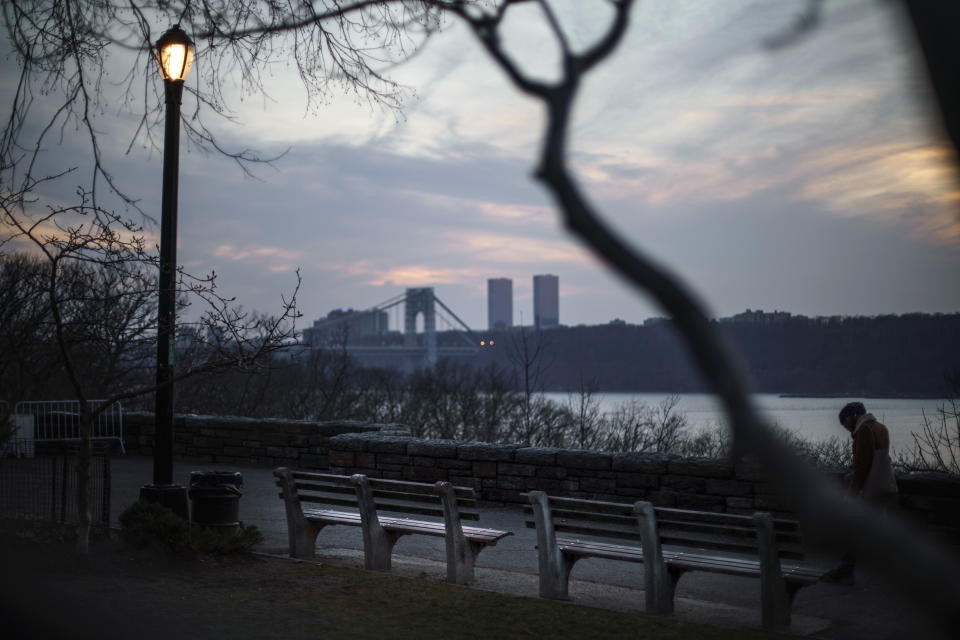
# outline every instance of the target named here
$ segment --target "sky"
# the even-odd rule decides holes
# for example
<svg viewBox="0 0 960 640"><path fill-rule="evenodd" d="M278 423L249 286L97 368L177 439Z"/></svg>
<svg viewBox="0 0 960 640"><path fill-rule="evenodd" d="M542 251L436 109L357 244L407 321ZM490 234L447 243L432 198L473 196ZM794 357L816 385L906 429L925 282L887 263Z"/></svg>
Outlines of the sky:
<svg viewBox="0 0 960 640"><path fill-rule="evenodd" d="M953 153L938 128L926 80L904 18L895 3L877 0L825 1L819 25L788 46L772 49L764 43L787 30L807 4L758 0L653 0L636 3L628 32L614 55L591 73L576 104L569 159L585 192L601 216L634 246L683 277L718 318L751 308L815 316L960 311L960 190ZM389 71L390 76L414 89L400 116L373 109L351 96L334 97L315 111L305 110L303 88L280 68L268 81L269 98L254 95L237 102L234 122L217 130L225 147L287 154L251 179L226 158L181 148L178 251L181 264L195 272L217 271L220 289L249 309L276 313L300 270L303 282L298 301L304 327L334 308L368 308L413 287L432 286L441 300L474 329L486 329L486 279L506 277L514 281L514 322L532 323L532 277L546 272L559 276L561 324L602 324L618 318L634 324L663 312L607 268L567 231L548 194L531 177L543 128L542 106L517 92L462 25L452 20L415 58ZM161 159L157 151L129 146L136 119L120 117L104 134L115 177L135 187L145 210L159 211ZM531 74L550 78L557 58L541 16L532 2L509 16L506 46ZM604 2L557 3L575 46L586 46L605 26ZM59 162L74 162L69 145L57 153Z"/></svg>

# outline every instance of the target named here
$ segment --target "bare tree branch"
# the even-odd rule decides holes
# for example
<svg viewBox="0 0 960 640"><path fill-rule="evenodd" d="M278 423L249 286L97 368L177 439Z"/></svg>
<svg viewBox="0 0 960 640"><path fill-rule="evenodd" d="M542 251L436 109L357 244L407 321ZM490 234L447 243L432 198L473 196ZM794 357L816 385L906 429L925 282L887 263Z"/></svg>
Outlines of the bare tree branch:
<svg viewBox="0 0 960 640"><path fill-rule="evenodd" d="M587 201L567 168L565 151L571 107L584 73L612 52L625 32L632 0L613 2L616 14L612 24L599 43L580 56L568 53L561 80L551 89L529 81L502 49L499 37L500 20L471 17L465 10L455 12L469 22L482 45L519 89L544 101L548 112L543 147L535 175L555 197L567 227L618 273L627 279L638 291L649 293L674 319L701 371L719 396L733 428L736 456L748 454L762 462L773 480L815 537L828 544L853 544L861 554L908 596L927 608L948 626L956 623L960 606L960 563L957 558L919 532L894 519L884 519L876 510L847 499L790 451L763 422L750 399L741 367L710 322L702 302L675 276L623 241L601 221ZM497 15L501 17L511 1L505 1Z"/></svg>

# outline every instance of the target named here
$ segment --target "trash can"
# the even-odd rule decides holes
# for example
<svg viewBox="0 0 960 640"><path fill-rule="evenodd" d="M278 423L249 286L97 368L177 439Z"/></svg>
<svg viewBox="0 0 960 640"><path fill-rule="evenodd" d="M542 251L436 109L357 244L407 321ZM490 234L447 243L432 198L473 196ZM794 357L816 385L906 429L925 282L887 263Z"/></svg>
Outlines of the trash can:
<svg viewBox="0 0 960 640"><path fill-rule="evenodd" d="M191 522L213 529L223 534L235 533L239 527L239 500L241 496L242 475L238 472L208 471L193 471L190 475L189 495L191 500Z"/></svg>

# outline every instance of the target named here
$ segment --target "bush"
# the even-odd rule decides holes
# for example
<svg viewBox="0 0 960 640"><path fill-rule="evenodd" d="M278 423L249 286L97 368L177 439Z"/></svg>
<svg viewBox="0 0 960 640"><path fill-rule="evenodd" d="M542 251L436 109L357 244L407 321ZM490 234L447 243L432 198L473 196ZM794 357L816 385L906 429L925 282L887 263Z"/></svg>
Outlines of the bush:
<svg viewBox="0 0 960 640"><path fill-rule="evenodd" d="M156 547L182 553L191 549L190 524L167 507L156 503L137 501L118 517L122 527L122 536L125 541L138 548Z"/></svg>
<svg viewBox="0 0 960 640"><path fill-rule="evenodd" d="M960 401L954 398L937 407L935 417L931 418L923 413L923 425L921 433L912 433L913 445L907 452L901 452L897 461L897 466L904 471L929 471L960 475Z"/></svg>
<svg viewBox="0 0 960 640"><path fill-rule="evenodd" d="M251 554L254 546L263 542L263 536L256 526L246 526L241 522L238 529L235 533L226 535L206 527L195 525L190 532L194 550L202 554L227 555L246 555Z"/></svg>
<svg viewBox="0 0 960 640"><path fill-rule="evenodd" d="M251 553L254 546L263 541L263 536L255 526L245 526L241 523L237 531L228 535L199 525L191 526L188 522L163 505L142 501L138 501L122 513L119 518L122 528L122 536L124 540L135 547L161 549L184 555L206 554L225 555L245 555Z"/></svg>

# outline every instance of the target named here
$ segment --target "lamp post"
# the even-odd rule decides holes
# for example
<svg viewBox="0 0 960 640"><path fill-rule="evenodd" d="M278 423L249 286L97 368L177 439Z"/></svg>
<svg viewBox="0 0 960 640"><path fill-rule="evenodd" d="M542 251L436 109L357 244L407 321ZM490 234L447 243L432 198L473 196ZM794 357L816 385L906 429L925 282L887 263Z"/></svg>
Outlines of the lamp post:
<svg viewBox="0 0 960 640"><path fill-rule="evenodd" d="M140 498L165 505L187 520L188 516L186 488L173 483L173 461L174 339L176 304L176 251L180 113L183 85L192 65L195 52L194 44L184 31L177 24L161 36L156 44L155 55L164 79L166 107L161 220L159 293L157 343L157 356L153 484L141 487Z"/></svg>

